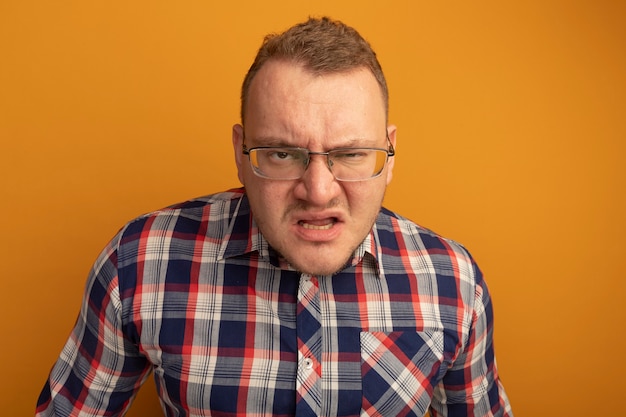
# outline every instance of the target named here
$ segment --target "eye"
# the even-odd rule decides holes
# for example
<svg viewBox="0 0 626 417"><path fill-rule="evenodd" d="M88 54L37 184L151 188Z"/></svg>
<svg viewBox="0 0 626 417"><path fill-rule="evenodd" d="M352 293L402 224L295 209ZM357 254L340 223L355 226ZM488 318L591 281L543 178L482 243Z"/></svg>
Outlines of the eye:
<svg viewBox="0 0 626 417"><path fill-rule="evenodd" d="M332 153L332 158L338 161L348 163L357 163L362 161L368 157L370 151L363 149L347 149L345 150L337 150Z"/></svg>
<svg viewBox="0 0 626 417"><path fill-rule="evenodd" d="M278 151L274 153L274 157L280 159L284 159L293 158L293 154L289 152L282 151Z"/></svg>
<svg viewBox="0 0 626 417"><path fill-rule="evenodd" d="M291 162L302 159L302 152L296 149L276 148L278 149L269 149L265 150L267 158L272 162L275 163L282 163Z"/></svg>

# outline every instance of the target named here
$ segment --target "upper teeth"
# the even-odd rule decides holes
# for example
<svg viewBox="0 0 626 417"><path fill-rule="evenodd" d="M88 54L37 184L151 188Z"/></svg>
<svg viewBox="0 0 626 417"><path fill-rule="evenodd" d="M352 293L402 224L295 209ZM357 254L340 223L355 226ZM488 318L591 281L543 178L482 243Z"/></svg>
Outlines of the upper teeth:
<svg viewBox="0 0 626 417"><path fill-rule="evenodd" d="M302 226L307 229L320 230L326 230L330 229L333 225L333 222L323 225L316 225L304 222L301 222Z"/></svg>

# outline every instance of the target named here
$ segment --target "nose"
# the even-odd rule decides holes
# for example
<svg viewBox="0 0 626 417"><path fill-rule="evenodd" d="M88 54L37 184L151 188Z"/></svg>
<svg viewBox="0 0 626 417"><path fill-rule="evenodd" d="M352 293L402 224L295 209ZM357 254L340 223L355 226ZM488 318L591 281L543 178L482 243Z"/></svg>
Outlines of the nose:
<svg viewBox="0 0 626 417"><path fill-rule="evenodd" d="M341 187L339 183L335 178L329 167L328 160L325 155L310 155L310 162L304 174L295 188L294 193L297 198L306 202L312 206L324 207L328 206L330 202L338 197L341 192Z"/></svg>

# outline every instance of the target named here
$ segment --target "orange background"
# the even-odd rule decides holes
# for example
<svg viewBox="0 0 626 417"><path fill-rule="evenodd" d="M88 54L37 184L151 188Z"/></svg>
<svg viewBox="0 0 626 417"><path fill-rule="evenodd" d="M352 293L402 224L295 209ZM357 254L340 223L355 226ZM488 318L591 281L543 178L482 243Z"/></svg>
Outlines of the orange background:
<svg viewBox="0 0 626 417"><path fill-rule="evenodd" d="M469 247L487 276L496 309L496 346L500 371L517 416L619 415L626 379L624 340L626 173L624 167L626 128L626 2L610 1L455 2L352 0L241 2L180 1L78 1L44 2L5 0L0 3L0 169L1 203L0 408L3 415L32 415L37 395L75 320L87 272L100 249L125 222L135 216L187 198L238 186L230 142L230 126L238 120L239 86L263 36L314 15L328 14L355 26L374 44L387 75L391 91L391 121L399 126L396 170L385 205ZM159 415L151 381L131 409L130 416Z"/></svg>

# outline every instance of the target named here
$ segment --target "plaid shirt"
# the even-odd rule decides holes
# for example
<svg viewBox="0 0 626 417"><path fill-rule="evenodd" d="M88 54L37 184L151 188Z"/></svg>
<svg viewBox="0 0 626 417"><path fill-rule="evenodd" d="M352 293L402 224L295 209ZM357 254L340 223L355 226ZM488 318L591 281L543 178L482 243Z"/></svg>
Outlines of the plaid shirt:
<svg viewBox="0 0 626 417"><path fill-rule="evenodd" d="M510 406L497 374L492 341L492 304L481 273L465 249L383 208L372 230L343 271L331 276L310 276L290 269L268 244L255 225L245 193L239 189L190 201L141 217L126 225L100 255L89 277L85 299L75 327L40 396L37 409L39 416L68 416L119 415L129 408L132 398L152 370L166 416L421 416L430 410L433 416L511 416Z"/></svg>

